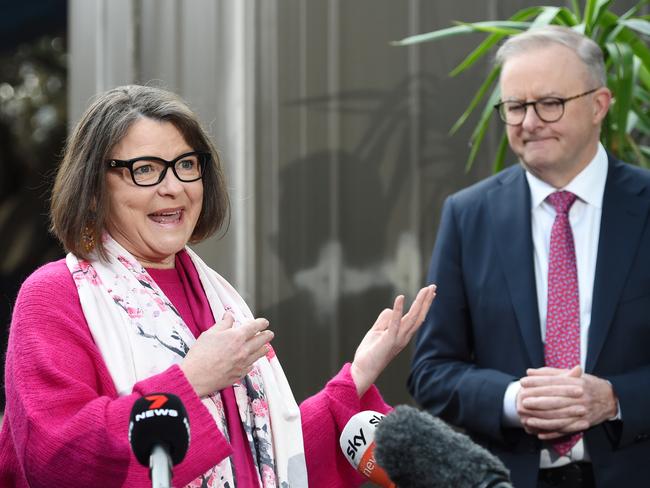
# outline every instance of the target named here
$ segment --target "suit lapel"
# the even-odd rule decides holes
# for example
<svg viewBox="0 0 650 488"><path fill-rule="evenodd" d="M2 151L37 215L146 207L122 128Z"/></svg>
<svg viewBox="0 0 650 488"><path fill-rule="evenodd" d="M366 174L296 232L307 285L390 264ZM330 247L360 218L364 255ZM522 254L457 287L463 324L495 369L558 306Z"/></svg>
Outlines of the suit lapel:
<svg viewBox="0 0 650 488"><path fill-rule="evenodd" d="M640 196L644 186L632 177L631 172L621 163L614 160L610 157L610 161L604 195L594 285L586 365L586 372L593 371L609 330L621 293L640 242L640 238L648 210L648 202Z"/></svg>
<svg viewBox="0 0 650 488"><path fill-rule="evenodd" d="M522 167L516 167L504 172L501 180L501 185L490 190L487 195L488 208L501 269L503 270L509 293L521 333L532 367L541 367L544 362L535 283L531 221L530 191Z"/></svg>

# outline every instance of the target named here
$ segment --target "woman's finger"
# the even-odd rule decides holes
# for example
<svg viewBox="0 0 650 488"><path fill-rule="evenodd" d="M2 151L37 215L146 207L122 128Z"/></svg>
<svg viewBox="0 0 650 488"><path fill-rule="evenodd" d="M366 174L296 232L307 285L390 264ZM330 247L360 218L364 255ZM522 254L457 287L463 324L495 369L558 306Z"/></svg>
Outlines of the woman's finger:
<svg viewBox="0 0 650 488"><path fill-rule="evenodd" d="M240 328L247 340L255 336L260 332L266 329L269 325L269 320L262 318L258 318L245 323L244 323Z"/></svg>
<svg viewBox="0 0 650 488"><path fill-rule="evenodd" d="M404 295L398 295L395 300L389 325L388 330L391 334L395 336L399 331L402 318L404 302Z"/></svg>
<svg viewBox="0 0 650 488"><path fill-rule="evenodd" d="M274 333L269 330L265 330L260 332L251 338L247 341L246 346L247 350L249 350L251 354L256 354L258 350L270 342L274 337Z"/></svg>
<svg viewBox="0 0 650 488"><path fill-rule="evenodd" d="M217 322L213 327L220 331L226 330L232 328L232 327L234 323L234 317L231 312L226 312L223 316L221 321Z"/></svg>
<svg viewBox="0 0 650 488"><path fill-rule="evenodd" d="M435 284L427 286L428 292L426 298L419 315L418 319L419 323L424 321L428 313L430 307L436 295L436 290L437 288Z"/></svg>
<svg viewBox="0 0 650 488"><path fill-rule="evenodd" d="M370 330L375 331L379 331L386 330L389 326L392 319L393 310L386 307L379 315L376 321L373 325Z"/></svg>
<svg viewBox="0 0 650 488"><path fill-rule="evenodd" d="M415 324L422 320L428 309L427 302L430 306L430 296L433 290L428 286L420 289L408 312L405 316L403 322Z"/></svg>
<svg viewBox="0 0 650 488"><path fill-rule="evenodd" d="M257 360L265 356L270 352L271 348L271 347L267 342L262 345L253 351L249 358L250 358L250 363L251 367Z"/></svg>
<svg viewBox="0 0 650 488"><path fill-rule="evenodd" d="M420 312L427 290L428 289L424 288L419 290L417 294L415 299L411 305L408 311L404 316L402 321L403 325L410 322L414 322L418 316Z"/></svg>
<svg viewBox="0 0 650 488"><path fill-rule="evenodd" d="M425 287L419 291L408 313L403 317L400 329L401 335L409 340L422 323L425 317L434 295L434 289L430 287Z"/></svg>

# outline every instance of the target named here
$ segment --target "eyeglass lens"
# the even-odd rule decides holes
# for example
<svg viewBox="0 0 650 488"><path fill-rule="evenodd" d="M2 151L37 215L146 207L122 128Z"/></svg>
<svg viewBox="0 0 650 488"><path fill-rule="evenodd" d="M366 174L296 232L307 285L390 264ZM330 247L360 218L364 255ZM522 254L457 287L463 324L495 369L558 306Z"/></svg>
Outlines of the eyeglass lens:
<svg viewBox="0 0 650 488"><path fill-rule="evenodd" d="M161 175L167 166L165 163L154 159L141 159L134 162L132 168L133 179L138 184L148 185L158 183L161 179ZM187 182L195 181L201 177L201 165L199 159L200 155L192 154L184 157L175 163L173 169L175 174L179 180Z"/></svg>
<svg viewBox="0 0 650 488"><path fill-rule="evenodd" d="M561 99L553 98L544 98L531 103L537 115L542 121L549 122L554 122L558 120L562 117L564 109L564 104ZM527 105L519 102L510 102L506 101L501 104L499 112L503 121L509 124L518 125L524 121L526 115Z"/></svg>

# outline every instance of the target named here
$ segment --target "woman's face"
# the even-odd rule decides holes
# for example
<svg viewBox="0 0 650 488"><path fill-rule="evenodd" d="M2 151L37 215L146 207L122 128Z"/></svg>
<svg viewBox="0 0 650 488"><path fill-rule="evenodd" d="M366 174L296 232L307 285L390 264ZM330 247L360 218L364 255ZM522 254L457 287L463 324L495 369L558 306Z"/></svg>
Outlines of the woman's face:
<svg viewBox="0 0 650 488"><path fill-rule="evenodd" d="M106 176L109 204L106 228L109 234L144 266L154 268L173 268L175 254L185 246L192 234L202 209L203 181L181 182L169 167L163 180L158 185L145 187L137 186L132 180L128 168L116 168L108 171ZM110 155L110 159L127 160L144 156L155 156L169 161L182 154L193 151L173 124L142 117L132 125L125 136L114 148Z"/></svg>

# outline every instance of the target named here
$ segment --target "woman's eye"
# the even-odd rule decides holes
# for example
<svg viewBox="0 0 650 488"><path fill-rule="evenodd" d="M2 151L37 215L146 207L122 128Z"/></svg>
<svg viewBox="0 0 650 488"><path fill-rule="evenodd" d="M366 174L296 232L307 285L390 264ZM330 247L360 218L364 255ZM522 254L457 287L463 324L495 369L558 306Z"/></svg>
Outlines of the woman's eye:
<svg viewBox="0 0 650 488"><path fill-rule="evenodd" d="M153 171L153 169L151 165L141 165L143 166L139 166L133 170L136 175L144 175L149 173Z"/></svg>

